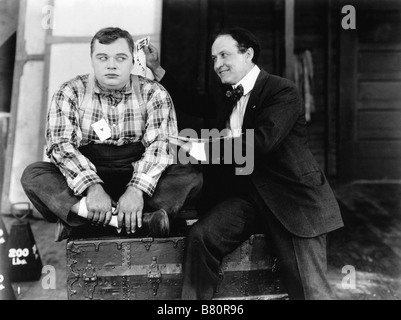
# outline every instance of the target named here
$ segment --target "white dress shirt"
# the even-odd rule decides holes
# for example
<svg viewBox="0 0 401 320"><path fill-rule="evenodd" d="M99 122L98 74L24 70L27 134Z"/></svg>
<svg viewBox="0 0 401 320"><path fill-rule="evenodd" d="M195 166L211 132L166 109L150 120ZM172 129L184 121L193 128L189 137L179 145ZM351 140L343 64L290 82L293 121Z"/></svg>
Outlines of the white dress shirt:
<svg viewBox="0 0 401 320"><path fill-rule="evenodd" d="M230 117L229 123L227 124L230 131L232 137L238 137L241 135L243 120L246 109L249 99L251 91L255 84L261 70L256 64L242 80L233 86L234 90L240 83L244 89L244 94L237 103L233 110L233 111Z"/></svg>

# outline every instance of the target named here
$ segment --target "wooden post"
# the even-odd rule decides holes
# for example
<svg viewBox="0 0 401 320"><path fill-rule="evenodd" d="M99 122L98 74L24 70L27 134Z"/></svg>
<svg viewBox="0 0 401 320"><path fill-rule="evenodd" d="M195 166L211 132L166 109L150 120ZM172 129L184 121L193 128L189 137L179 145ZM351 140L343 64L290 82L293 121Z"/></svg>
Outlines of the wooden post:
<svg viewBox="0 0 401 320"><path fill-rule="evenodd" d="M0 112L0 195L2 194L2 190L3 188L1 182L3 181L4 171L5 166L4 165L6 158L6 148L7 144L6 142L8 131L10 114L5 112Z"/></svg>
<svg viewBox="0 0 401 320"><path fill-rule="evenodd" d="M333 58L332 47L332 35L333 31L332 20L332 9L333 7L332 0L328 0L326 8L327 19L326 42L326 55L325 59L326 79L326 85L325 89L326 93L325 106L326 106L325 111L325 157L324 155L325 163L325 170L327 175L330 176L335 174L331 159L331 155L332 141L331 137L333 136L332 131L334 129L332 125L332 118L333 106L331 97L332 83L332 62Z"/></svg>
<svg viewBox="0 0 401 320"><path fill-rule="evenodd" d="M284 33L285 39L285 78L294 81L294 3L295 0L285 0L285 35Z"/></svg>
<svg viewBox="0 0 401 320"><path fill-rule="evenodd" d="M37 154L39 159L43 158L46 143L45 138L46 119L49 100L48 95L49 97L49 81L50 83L49 76L50 70L51 48L51 44L49 40L53 35L53 26L52 26L46 30L46 35L44 57L43 87L42 98L41 117L42 121L39 129L39 135L38 139L40 139L38 146ZM49 5L54 8L54 0L49 0Z"/></svg>
<svg viewBox="0 0 401 320"><path fill-rule="evenodd" d="M357 73L357 38L354 32L341 29L340 34L340 49L339 53L340 57L339 82L339 98L338 121L339 125L338 168L338 176L340 180L345 182L353 180L355 176L355 103L357 91L357 81L356 77Z"/></svg>

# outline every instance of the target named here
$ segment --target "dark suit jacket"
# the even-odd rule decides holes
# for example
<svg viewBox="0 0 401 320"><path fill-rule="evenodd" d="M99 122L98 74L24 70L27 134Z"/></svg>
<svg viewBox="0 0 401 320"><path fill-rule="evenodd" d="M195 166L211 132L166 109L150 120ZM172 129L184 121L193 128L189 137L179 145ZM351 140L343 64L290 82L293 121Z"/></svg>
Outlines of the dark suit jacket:
<svg viewBox="0 0 401 320"><path fill-rule="evenodd" d="M255 163L254 170L250 177L252 183L268 207L287 230L300 237L314 237L342 227L343 223L338 204L325 176L308 148L306 125L302 101L293 83L289 80L272 75L262 70L251 93L244 117L242 130L254 129L254 147ZM233 108L222 101L218 102L216 125L219 130L223 130ZM169 90L168 77L162 84ZM241 143L245 144L246 139L244 134L241 139Z"/></svg>

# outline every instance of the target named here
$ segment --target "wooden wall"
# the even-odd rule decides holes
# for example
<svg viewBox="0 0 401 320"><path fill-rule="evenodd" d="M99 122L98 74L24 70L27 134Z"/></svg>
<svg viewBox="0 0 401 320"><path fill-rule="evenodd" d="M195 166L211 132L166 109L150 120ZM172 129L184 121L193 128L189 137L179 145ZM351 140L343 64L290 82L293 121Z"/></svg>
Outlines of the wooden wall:
<svg viewBox="0 0 401 320"><path fill-rule="evenodd" d="M311 52L313 61L313 85L312 90L315 106L315 111L311 113L311 119L308 124L309 144L312 152L320 165L330 177L336 177L336 149L337 145L336 108L337 81L336 58L335 53L338 46L338 41L335 30L335 26L337 22L333 13L337 9L334 4L330 5L331 1L302 0L295 2L295 53L301 53L307 50Z"/></svg>
<svg viewBox="0 0 401 320"><path fill-rule="evenodd" d="M349 127L342 127L342 150L343 158L342 175L357 179L401 179L401 50L401 2L391 1L384 1L380 4L372 2L364 3L358 1L354 3L358 13L357 27L353 35L343 31L342 38L343 49L342 58L352 62L352 67L348 68L346 63L342 70L341 79L344 92L340 109L343 119ZM344 137L349 136L348 142Z"/></svg>

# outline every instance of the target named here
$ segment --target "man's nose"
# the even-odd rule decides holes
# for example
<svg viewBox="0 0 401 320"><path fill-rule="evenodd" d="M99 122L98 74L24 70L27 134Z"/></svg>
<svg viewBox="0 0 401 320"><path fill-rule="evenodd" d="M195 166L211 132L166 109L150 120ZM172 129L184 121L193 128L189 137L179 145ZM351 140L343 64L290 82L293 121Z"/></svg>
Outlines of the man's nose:
<svg viewBox="0 0 401 320"><path fill-rule="evenodd" d="M107 68L110 69L115 69L116 67L115 59L114 58L110 58L108 61L108 63Z"/></svg>
<svg viewBox="0 0 401 320"><path fill-rule="evenodd" d="M221 66L222 66L222 62L221 59L217 58L216 59L214 62L214 68L216 71L216 73Z"/></svg>

